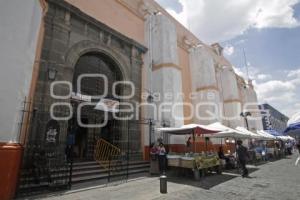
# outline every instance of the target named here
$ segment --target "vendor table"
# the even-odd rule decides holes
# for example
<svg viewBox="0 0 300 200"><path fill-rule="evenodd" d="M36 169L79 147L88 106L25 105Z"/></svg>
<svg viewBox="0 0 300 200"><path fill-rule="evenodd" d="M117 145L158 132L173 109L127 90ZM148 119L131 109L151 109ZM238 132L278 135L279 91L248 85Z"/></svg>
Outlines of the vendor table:
<svg viewBox="0 0 300 200"><path fill-rule="evenodd" d="M194 172L194 176L196 180L200 179L200 177L205 175L204 174L208 171L216 171L217 173L221 173L221 164L219 159L218 156L214 155L205 156L199 155L191 156L171 155L167 155L168 165L170 167L183 168L192 170Z"/></svg>

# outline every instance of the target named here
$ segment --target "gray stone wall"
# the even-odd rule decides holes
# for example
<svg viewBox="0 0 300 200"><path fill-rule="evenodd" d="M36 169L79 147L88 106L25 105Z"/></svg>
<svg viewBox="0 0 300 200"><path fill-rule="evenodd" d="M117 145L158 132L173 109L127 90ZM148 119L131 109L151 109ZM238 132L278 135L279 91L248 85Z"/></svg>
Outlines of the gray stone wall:
<svg viewBox="0 0 300 200"><path fill-rule="evenodd" d="M40 63L39 75L33 104L34 108L34 112L32 115L32 121L29 139L40 143L44 142L46 125L50 118L49 110L52 103L60 101L65 102L70 102L70 99L62 100L54 99L50 97L50 88L51 80L48 79L48 69L57 69L56 81L67 81L72 82L75 65L80 56L90 52L104 54L110 58L119 68L122 74L123 80L132 81L136 89L134 97L127 101L132 102L140 102L142 55L147 49L130 38L128 38L82 12L75 7L63 1L48 0L49 8L47 13L44 19L45 23L45 32ZM130 132L130 139L131 143L130 148L133 151L141 151L141 135L138 123L131 123ZM59 140L61 144L66 143L66 138L68 121L60 121L60 131ZM54 113L58 116L64 116L68 115L68 108L63 107L60 109L56 109ZM127 137L127 123L120 122L118 127L121 127L124 141ZM57 87L55 90L57 95L63 95L69 92L67 87ZM126 87L123 92L127 93Z"/></svg>

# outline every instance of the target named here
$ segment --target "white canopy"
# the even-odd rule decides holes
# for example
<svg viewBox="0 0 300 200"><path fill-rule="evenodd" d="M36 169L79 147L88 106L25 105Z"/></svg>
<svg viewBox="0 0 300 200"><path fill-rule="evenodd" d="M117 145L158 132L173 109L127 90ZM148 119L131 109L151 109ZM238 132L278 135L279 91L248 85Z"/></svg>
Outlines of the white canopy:
<svg viewBox="0 0 300 200"><path fill-rule="evenodd" d="M157 128L157 130L168 134L180 135L193 134L191 133L200 134L210 134L215 133L220 131L209 127L205 125L195 124L186 124L188 125L184 125L178 128L171 127L163 128Z"/></svg>
<svg viewBox="0 0 300 200"><path fill-rule="evenodd" d="M286 136L290 139L288 140L292 140L295 141L295 138L294 138L290 136Z"/></svg>
<svg viewBox="0 0 300 200"><path fill-rule="evenodd" d="M257 131L257 135L258 134L262 136L264 140L275 140L276 138L276 137L270 134L269 133L262 130L258 130L260 131Z"/></svg>
<svg viewBox="0 0 300 200"><path fill-rule="evenodd" d="M244 133L245 134L249 136L249 138L258 139L263 139L263 136L257 134L250 131L243 127L236 127L236 131L237 130Z"/></svg>
<svg viewBox="0 0 300 200"><path fill-rule="evenodd" d="M217 133L211 136L211 137L220 138L224 138L228 137L235 138L248 138L250 137L246 134L237 130L230 128L221 124L222 123L217 122L209 125L207 126L210 128L215 129L221 131Z"/></svg>
<svg viewBox="0 0 300 200"><path fill-rule="evenodd" d="M289 136L277 136L277 138L283 141L294 140L295 140L295 139Z"/></svg>

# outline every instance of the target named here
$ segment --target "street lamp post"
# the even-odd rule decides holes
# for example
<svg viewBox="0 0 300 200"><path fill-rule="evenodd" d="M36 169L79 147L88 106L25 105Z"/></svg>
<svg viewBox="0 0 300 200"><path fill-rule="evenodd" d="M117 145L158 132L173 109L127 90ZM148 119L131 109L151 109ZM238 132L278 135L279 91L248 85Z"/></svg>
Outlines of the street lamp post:
<svg viewBox="0 0 300 200"><path fill-rule="evenodd" d="M252 115L251 114L251 113L247 111L246 112L242 112L241 111L240 116L244 118L246 125L247 130L249 130L248 120L247 117Z"/></svg>

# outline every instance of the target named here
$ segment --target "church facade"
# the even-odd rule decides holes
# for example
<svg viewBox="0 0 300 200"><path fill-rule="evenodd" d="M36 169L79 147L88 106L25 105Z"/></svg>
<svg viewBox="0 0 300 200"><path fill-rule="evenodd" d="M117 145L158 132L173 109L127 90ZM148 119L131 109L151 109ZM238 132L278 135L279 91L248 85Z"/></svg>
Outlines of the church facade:
<svg viewBox="0 0 300 200"><path fill-rule="evenodd" d="M215 122L220 122L229 127L246 126L244 118L239 115L246 110L252 110L252 116L259 116L256 93L250 80L245 80L236 74L232 65L223 55L221 46L217 43L208 45L195 36L153 0L66 0L62 1L52 0L33 1L29 3L12 0L0 9L20 9L13 30L7 29L7 35L11 35L13 43L7 43L13 48L19 48L14 52L7 48L5 53L11 54L0 58L6 65L1 69L7 72L0 81L7 81L1 84L0 89L5 96L1 97L1 107L0 122L1 144L20 144L26 148L26 144L48 145L63 150L68 142L68 134L74 129L80 130L78 136L73 142L76 147L77 156L81 158L92 159L96 139L103 138L118 146L122 146L122 142L130 139L130 149L144 159L148 159L149 145L159 137L154 128L166 126L177 127L190 123L209 124ZM104 99L107 104L119 104L118 112L96 109ZM262 129L261 119L249 121L249 129L254 131ZM168 139L171 144L184 144L185 138L175 136ZM23 31L23 36L19 36L18 32L14 30ZM104 126L99 125L106 121ZM30 23L30 28L25 29Z"/></svg>

